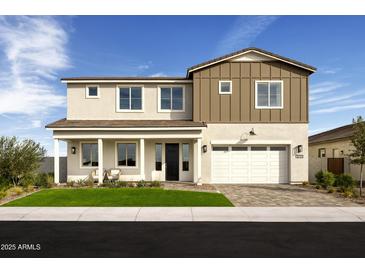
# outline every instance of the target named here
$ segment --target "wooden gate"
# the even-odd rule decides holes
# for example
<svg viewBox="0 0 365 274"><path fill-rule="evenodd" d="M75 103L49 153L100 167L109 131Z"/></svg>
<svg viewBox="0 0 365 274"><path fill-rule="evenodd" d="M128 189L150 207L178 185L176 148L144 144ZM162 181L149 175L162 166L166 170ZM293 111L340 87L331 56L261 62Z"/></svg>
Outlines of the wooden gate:
<svg viewBox="0 0 365 274"><path fill-rule="evenodd" d="M337 175L345 173L344 172L344 158L328 158L327 161L327 170Z"/></svg>

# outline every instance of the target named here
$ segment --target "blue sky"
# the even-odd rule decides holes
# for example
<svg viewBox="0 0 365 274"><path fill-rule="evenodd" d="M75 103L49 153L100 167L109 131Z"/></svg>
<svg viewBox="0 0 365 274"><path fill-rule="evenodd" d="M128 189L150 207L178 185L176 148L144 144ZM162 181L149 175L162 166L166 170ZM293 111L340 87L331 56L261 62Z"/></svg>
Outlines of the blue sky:
<svg viewBox="0 0 365 274"><path fill-rule="evenodd" d="M315 66L319 70L310 77L310 134L315 133L350 123L353 117L365 114L365 38L362 34L365 26L365 16L168 16L116 16L8 17L0 17L0 135L14 135L24 138L32 138L42 143L52 155L52 143L51 132L44 129L45 124L66 116L66 87L60 83L59 78L69 76L136 75L155 76L159 75L176 76L184 76L188 67L206 60L249 46L255 46Z"/></svg>

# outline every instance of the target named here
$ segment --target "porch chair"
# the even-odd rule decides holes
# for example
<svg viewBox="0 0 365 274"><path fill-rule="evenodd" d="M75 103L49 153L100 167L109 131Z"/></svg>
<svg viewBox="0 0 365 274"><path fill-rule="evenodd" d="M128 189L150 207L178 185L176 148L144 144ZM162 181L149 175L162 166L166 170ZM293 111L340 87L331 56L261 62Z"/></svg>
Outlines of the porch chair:
<svg viewBox="0 0 365 274"><path fill-rule="evenodd" d="M119 169L109 169L107 172L107 176L108 180L113 181L118 181L121 174L121 170Z"/></svg>

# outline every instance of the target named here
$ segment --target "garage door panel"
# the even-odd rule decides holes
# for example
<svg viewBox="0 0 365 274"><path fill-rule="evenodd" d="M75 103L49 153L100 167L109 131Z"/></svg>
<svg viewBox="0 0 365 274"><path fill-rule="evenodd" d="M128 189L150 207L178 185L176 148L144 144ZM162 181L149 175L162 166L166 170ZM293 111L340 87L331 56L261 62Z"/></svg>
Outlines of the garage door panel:
<svg viewBox="0 0 365 274"><path fill-rule="evenodd" d="M243 147L234 147L221 148L219 151L214 151L212 156L213 164L212 178L213 182L222 183L252 183L256 184L265 183L288 183L288 152L286 146L275 146L267 147L263 146Z"/></svg>

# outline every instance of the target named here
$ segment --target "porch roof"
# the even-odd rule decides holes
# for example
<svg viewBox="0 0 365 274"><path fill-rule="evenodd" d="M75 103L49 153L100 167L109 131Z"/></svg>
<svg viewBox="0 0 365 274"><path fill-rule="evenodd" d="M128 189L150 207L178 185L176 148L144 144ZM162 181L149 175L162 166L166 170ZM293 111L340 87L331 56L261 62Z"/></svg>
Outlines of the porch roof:
<svg viewBox="0 0 365 274"><path fill-rule="evenodd" d="M206 124L202 122L195 122L191 120L68 120L65 118L46 125L46 128L54 129L71 128L149 128L178 127L184 128L189 127L189 128L194 127L198 128L201 127L206 127Z"/></svg>

